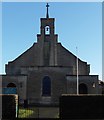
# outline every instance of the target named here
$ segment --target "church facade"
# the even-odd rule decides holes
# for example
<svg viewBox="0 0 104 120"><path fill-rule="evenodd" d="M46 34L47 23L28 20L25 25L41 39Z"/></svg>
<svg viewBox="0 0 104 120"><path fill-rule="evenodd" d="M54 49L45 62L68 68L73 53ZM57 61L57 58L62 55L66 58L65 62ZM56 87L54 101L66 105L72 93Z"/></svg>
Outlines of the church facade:
<svg viewBox="0 0 104 120"><path fill-rule="evenodd" d="M41 25L40 26L40 34L37 35L37 42L22 54L14 60L9 62L6 65L5 72L6 70L6 75L2 75L2 86L4 88L4 94L6 89L10 90L9 88L15 88L18 95L21 103L25 100L27 100L29 104L59 104L59 97L63 94L77 94L77 57L72 53L68 50L62 46L62 44L58 42L58 36L55 32L55 27L54 25L55 19L49 17L48 8L48 3L47 5L47 9L46 18L41 18L40 21ZM101 90L99 86L99 82L98 75L89 75L90 71L90 65L83 61L78 58L78 79L79 81L78 86L79 94L101 94Z"/></svg>

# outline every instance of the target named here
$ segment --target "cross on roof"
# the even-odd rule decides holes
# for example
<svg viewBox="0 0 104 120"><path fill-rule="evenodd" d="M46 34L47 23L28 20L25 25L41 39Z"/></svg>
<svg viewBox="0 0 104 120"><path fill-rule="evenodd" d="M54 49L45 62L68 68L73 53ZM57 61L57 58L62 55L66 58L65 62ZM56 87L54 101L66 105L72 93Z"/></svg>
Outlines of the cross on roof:
<svg viewBox="0 0 104 120"><path fill-rule="evenodd" d="M46 6L48 9L49 5L48 2Z"/></svg>
<svg viewBox="0 0 104 120"><path fill-rule="evenodd" d="M46 18L49 18L48 10L49 4L47 2L46 8L47 6L47 11Z"/></svg>

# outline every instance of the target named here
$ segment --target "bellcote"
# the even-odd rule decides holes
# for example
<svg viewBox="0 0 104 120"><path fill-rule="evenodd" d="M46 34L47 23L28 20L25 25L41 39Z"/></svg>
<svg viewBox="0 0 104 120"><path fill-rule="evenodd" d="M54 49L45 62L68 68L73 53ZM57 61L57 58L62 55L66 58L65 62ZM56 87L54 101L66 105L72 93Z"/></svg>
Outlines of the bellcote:
<svg viewBox="0 0 104 120"><path fill-rule="evenodd" d="M54 33L54 18L41 18L41 34L43 35L47 35L48 34L49 35L53 35Z"/></svg>
<svg viewBox="0 0 104 120"><path fill-rule="evenodd" d="M55 34L55 28L54 30L55 27L54 26L55 18L51 18L49 17L49 13L48 9L49 5L47 3L46 8L47 6L46 13L46 17L44 18L40 18L40 34L37 35L37 41L43 44L45 42L52 42L57 43L57 36L59 35Z"/></svg>
<svg viewBox="0 0 104 120"><path fill-rule="evenodd" d="M40 29L42 30L39 32L43 35L48 35L46 34L51 35L55 34L54 33L54 18L49 18L49 4L47 2L46 6L47 10L46 8L46 18L41 18L41 25Z"/></svg>

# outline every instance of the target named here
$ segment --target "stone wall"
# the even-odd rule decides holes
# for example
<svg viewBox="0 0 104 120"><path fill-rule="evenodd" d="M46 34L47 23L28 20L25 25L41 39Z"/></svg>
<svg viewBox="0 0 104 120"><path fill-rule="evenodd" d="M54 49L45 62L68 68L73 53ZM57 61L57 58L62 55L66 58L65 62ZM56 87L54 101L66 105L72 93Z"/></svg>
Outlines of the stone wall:
<svg viewBox="0 0 104 120"><path fill-rule="evenodd" d="M98 76L96 75L87 75L89 76L83 75L79 75L78 78L79 83L78 81L79 86L81 84L87 85L86 86L88 90L88 93L86 94L99 94L99 89ZM66 77L67 81L67 93L70 94L76 94L77 92L77 76L73 75L70 75Z"/></svg>
<svg viewBox="0 0 104 120"><path fill-rule="evenodd" d="M20 76L13 75L15 76L11 75L13 76L8 75L7 77L7 75L3 75L2 78L2 89L5 88L7 88L8 84L13 83L16 87L17 93L19 96L19 98L23 100L27 98L27 76L26 75L22 76L24 75Z"/></svg>
<svg viewBox="0 0 104 120"><path fill-rule="evenodd" d="M65 73L57 71L56 69L56 71L48 70L49 69L45 70L31 71L30 71L28 75L27 89L28 93L27 92L28 100L31 102L32 99L37 102L37 99L39 103L43 103L47 101L48 98L49 102L48 100L49 104L56 103L60 102L59 101L59 96L60 98L61 94L66 93L66 83L67 85L66 77ZM51 82L51 96L45 97L46 96L42 96L42 81L45 76L48 76L50 78Z"/></svg>

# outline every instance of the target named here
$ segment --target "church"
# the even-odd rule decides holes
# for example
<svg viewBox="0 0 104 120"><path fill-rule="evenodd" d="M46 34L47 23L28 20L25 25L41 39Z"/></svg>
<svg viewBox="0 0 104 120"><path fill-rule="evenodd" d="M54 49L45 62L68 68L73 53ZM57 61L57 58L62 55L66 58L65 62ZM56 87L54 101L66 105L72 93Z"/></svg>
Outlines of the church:
<svg viewBox="0 0 104 120"><path fill-rule="evenodd" d="M98 75L89 75L90 73L90 65L86 62L81 60L76 56L68 50L59 42L58 41L58 36L55 32L55 18L50 18L48 9L50 7L47 3L46 8L46 17L40 19L40 34L37 34L37 42L35 43L27 50L15 59L15 60L8 62L5 67L6 75L2 75L2 82L3 94L18 94L20 103L23 103L25 99L29 104L39 104L58 105L59 103L59 97L63 94L77 94L77 87L78 89L79 94L101 94L101 89L99 86L99 80ZM77 77L78 79L78 84L77 81Z"/></svg>

